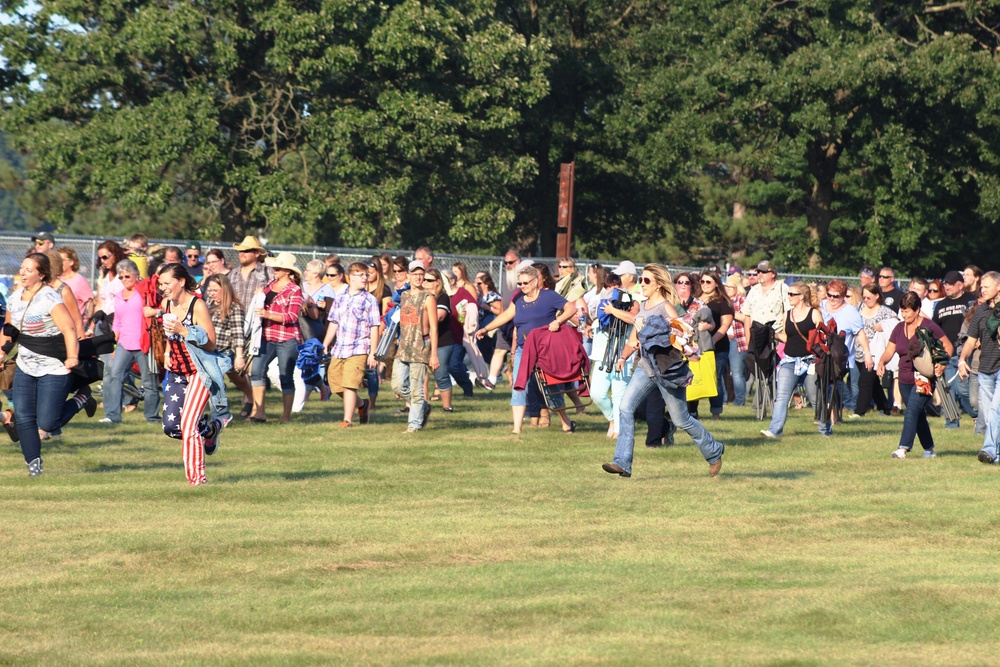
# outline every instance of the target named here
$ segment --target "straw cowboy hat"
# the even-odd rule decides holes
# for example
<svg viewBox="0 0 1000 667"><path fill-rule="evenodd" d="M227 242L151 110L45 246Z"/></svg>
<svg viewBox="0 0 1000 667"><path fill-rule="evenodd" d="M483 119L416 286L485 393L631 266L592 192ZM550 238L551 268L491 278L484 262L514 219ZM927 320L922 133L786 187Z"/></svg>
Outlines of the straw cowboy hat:
<svg viewBox="0 0 1000 667"><path fill-rule="evenodd" d="M296 258L291 252L281 252L275 257L269 257L264 260L265 265L273 269L280 268L296 273L301 278L302 274L301 270L296 265Z"/></svg>
<svg viewBox="0 0 1000 667"><path fill-rule="evenodd" d="M253 236L246 236L240 244L234 244L234 248L238 251L256 250L262 254L267 253L258 239Z"/></svg>

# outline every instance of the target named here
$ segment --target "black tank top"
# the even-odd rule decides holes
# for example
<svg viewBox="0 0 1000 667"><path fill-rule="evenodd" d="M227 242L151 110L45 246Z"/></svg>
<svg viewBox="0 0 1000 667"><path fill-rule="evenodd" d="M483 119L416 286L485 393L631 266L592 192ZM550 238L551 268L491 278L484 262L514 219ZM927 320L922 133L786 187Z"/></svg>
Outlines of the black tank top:
<svg viewBox="0 0 1000 667"><path fill-rule="evenodd" d="M797 357L804 357L812 354L808 349L807 342L809 333L817 327L812 318L813 309L811 307L806 317L802 322L793 322L793 311L789 310L786 315L785 326L785 333L787 338L784 351L786 356Z"/></svg>

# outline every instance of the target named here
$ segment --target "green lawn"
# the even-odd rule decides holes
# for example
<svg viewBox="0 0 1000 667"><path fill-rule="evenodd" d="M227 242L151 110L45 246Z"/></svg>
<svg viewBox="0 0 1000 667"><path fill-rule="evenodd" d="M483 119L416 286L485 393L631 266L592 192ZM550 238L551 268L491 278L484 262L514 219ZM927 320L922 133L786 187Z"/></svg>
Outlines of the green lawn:
<svg viewBox="0 0 1000 667"><path fill-rule="evenodd" d="M511 437L507 394L500 392L457 402L452 416L435 409L427 431L409 435L387 399L376 412L377 425L338 430L339 402L312 401L292 425L231 425L208 465L209 485L191 489L185 482L178 441L169 440L134 412L116 429L81 418L44 449L45 475L30 480L18 449L7 445L0 483L0 664L264 663L275 664L967 665L999 663L1000 563L1000 472L975 460L980 442L967 418L958 433L933 422L939 457L891 460L903 419L872 417L839 425L833 438L819 438L808 411L793 411L782 441L763 440L748 408L727 408L725 418L707 425L728 446L719 480L707 478L707 465L685 434L672 449L638 448L631 480L602 472L614 449L595 407L582 417L577 435L562 435L556 426Z"/></svg>

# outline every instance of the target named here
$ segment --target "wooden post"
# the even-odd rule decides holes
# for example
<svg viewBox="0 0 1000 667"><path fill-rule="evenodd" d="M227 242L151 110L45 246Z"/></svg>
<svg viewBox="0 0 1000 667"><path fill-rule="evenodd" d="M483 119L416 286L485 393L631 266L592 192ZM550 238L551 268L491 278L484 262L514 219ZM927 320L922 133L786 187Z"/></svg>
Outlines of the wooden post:
<svg viewBox="0 0 1000 667"><path fill-rule="evenodd" d="M557 220L556 257L570 257L573 253L573 210L574 194L575 162L561 164L560 173Z"/></svg>

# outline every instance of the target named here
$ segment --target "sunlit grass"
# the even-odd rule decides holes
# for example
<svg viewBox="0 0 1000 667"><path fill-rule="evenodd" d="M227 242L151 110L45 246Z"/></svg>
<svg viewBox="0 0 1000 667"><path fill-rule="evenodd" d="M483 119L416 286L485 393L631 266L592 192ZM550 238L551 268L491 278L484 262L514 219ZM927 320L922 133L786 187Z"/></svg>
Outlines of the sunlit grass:
<svg viewBox="0 0 1000 667"><path fill-rule="evenodd" d="M722 475L714 482L694 445L681 433L672 449L638 449L631 480L602 472L614 449L594 408L581 418L577 435L562 435L556 426L511 437L506 395L499 393L458 402L452 416L435 409L427 431L409 435L385 394L373 426L338 430L339 404L311 402L292 425L231 426L208 465L209 485L189 489L180 462L180 445L132 414L116 429L80 418L45 448L45 475L29 480L18 448L8 447L0 475L0 664L158 663L527 664L991 664L995 659L1000 509L1000 472L975 461L980 441L966 422L958 433L933 422L939 458L891 460L902 419L874 417L839 425L833 439L818 436L807 411L793 412L782 441L762 440L748 409L727 408L724 419L706 424L727 447Z"/></svg>

